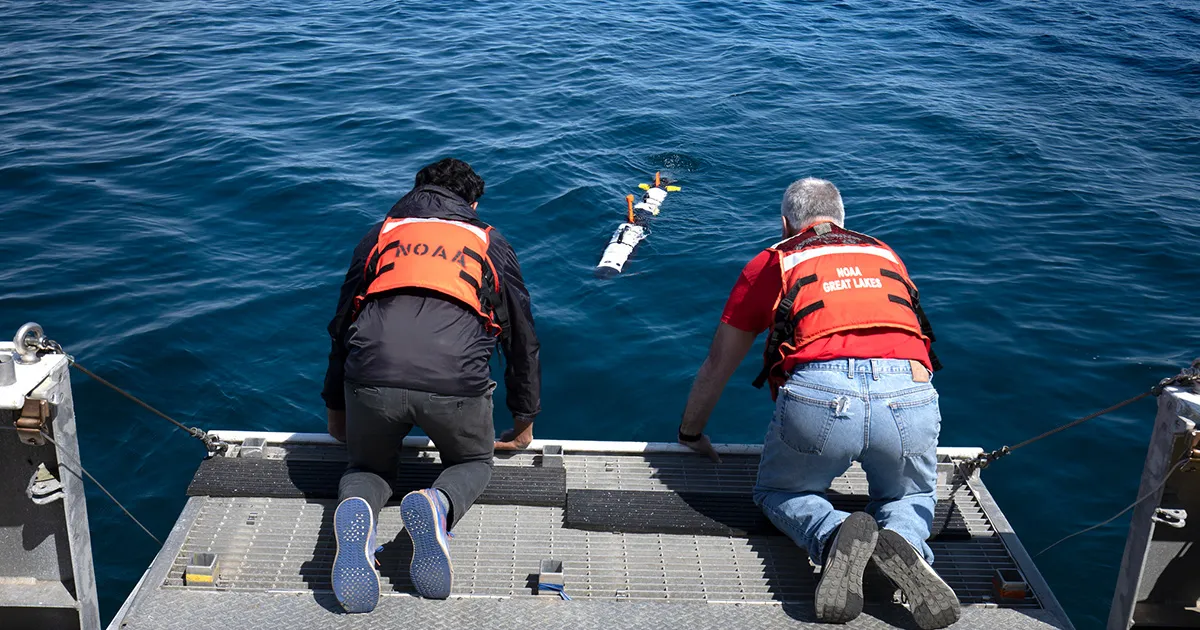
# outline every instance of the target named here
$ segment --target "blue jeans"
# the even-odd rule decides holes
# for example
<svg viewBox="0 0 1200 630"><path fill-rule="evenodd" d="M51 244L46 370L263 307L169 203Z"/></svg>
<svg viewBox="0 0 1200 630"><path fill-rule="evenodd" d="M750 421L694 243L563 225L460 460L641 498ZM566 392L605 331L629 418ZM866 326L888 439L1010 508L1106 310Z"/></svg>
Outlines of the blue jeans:
<svg viewBox="0 0 1200 630"><path fill-rule="evenodd" d="M778 394L776 411L765 438L754 499L775 526L807 550L814 564L823 564L824 545L849 513L834 509L825 496L833 480L847 470L853 461L860 461L870 484L867 512L876 518L880 526L898 532L932 563L934 554L924 540L929 536L936 498L936 450L940 426L938 395L930 382L916 383L908 360L882 359L843 359L799 365Z"/></svg>

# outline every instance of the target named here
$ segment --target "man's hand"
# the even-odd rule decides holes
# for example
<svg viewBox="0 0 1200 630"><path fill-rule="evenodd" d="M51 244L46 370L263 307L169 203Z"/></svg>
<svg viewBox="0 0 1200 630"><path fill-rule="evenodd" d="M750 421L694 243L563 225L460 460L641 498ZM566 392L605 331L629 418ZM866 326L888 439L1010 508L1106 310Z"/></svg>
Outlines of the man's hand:
<svg viewBox="0 0 1200 630"><path fill-rule="evenodd" d="M327 408L327 415L328 433L337 440L344 443L346 440L346 415L344 410L335 410Z"/></svg>
<svg viewBox="0 0 1200 630"><path fill-rule="evenodd" d="M679 429L681 436L700 436L694 441L678 440L683 444L719 463L720 459L707 436L703 432L726 384L752 346L757 333L743 331L723 322L719 324L707 357L701 366L693 383Z"/></svg>
<svg viewBox="0 0 1200 630"><path fill-rule="evenodd" d="M679 443L687 447L696 452L706 456L715 463L721 463L721 458L713 446L708 436L702 433L698 439L693 441L686 441L680 438Z"/></svg>
<svg viewBox="0 0 1200 630"><path fill-rule="evenodd" d="M495 450L518 450L527 448L533 439L533 422L514 418L514 428L504 431L494 445Z"/></svg>

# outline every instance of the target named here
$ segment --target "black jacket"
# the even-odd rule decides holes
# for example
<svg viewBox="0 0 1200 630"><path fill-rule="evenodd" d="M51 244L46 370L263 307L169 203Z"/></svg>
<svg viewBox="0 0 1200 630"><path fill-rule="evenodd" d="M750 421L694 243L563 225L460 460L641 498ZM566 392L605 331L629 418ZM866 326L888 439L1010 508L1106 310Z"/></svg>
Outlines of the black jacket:
<svg viewBox="0 0 1200 630"><path fill-rule="evenodd" d="M363 272L366 259L377 242L382 221L371 229L357 246L340 292L336 313L327 328L332 341L322 398L329 409L344 409L344 380L361 384L404 388L446 395L477 396L486 393L491 386L489 361L497 339L486 331L481 318L464 305L435 292L420 289L404 290L367 301L356 319L352 320L353 298L365 291ZM501 345L508 362L505 372L508 406L515 419L532 421L540 410L540 375L539 346L530 309L530 300L515 253L499 231L492 229L487 253L496 268L509 318L509 331ZM483 225L474 210L458 196L438 186L424 186L413 189L393 206L387 217L411 217L456 220Z"/></svg>

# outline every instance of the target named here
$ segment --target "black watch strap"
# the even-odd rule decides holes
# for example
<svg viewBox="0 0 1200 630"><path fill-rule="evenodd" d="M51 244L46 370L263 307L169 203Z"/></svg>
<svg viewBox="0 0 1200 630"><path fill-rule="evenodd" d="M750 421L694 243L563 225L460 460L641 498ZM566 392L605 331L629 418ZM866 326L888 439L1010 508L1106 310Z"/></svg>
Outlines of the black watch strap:
<svg viewBox="0 0 1200 630"><path fill-rule="evenodd" d="M682 442L686 442L690 443L699 441L703 437L703 433L692 435L685 434L682 430L681 426L678 432L678 440Z"/></svg>

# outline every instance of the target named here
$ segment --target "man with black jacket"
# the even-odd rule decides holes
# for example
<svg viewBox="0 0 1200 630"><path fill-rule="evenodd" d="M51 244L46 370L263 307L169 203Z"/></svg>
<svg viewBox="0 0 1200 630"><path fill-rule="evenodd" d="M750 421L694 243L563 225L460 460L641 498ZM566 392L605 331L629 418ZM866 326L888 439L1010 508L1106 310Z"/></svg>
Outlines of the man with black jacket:
<svg viewBox="0 0 1200 630"><path fill-rule="evenodd" d="M332 573L334 592L346 612L370 612L378 602L380 586L375 564L375 528L379 512L392 495L390 486L402 441L415 424L435 442L445 468L432 487L407 494L401 502L401 514L414 548L409 574L418 593L429 598L449 597L452 577L447 533L480 495L491 477L493 448L524 448L532 439L532 423L540 408L539 343L534 329L529 298L515 254L506 240L475 214L485 183L466 163L449 158L427 166L416 175L414 188L394 205L383 222L373 227L356 248L339 297L337 311L328 328L332 343L324 389L330 435L347 443L349 465L341 480L334 524L338 547ZM507 358L505 385L514 427L494 443L492 392L489 361L498 339Z"/></svg>

